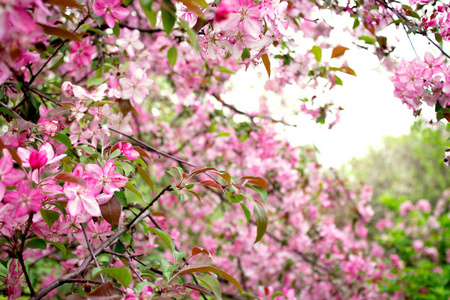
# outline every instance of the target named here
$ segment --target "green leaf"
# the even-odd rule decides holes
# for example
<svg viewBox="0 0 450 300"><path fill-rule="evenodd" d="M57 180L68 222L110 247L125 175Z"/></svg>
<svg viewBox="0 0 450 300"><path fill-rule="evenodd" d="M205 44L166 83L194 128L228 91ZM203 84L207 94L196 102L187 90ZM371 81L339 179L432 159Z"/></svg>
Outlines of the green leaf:
<svg viewBox="0 0 450 300"><path fill-rule="evenodd" d="M229 136L230 136L230 133L228 132L220 132L222 133L218 133L216 136L216 137Z"/></svg>
<svg viewBox="0 0 450 300"><path fill-rule="evenodd" d="M14 118L18 118L17 116L7 109L3 107L2 108L1 106L0 111L9 115Z"/></svg>
<svg viewBox="0 0 450 300"><path fill-rule="evenodd" d="M150 23L150 25L153 29L156 25L157 19L157 12L151 10L151 8L153 1L151 0L139 0L140 4L143 11Z"/></svg>
<svg viewBox="0 0 450 300"><path fill-rule="evenodd" d="M118 280L125 288L129 286L131 284L132 280L132 276L130 272L127 268L107 268L109 269L104 269L98 272L97 274L106 274Z"/></svg>
<svg viewBox="0 0 450 300"><path fill-rule="evenodd" d="M202 283L214 292L214 294L219 300L222 299L221 289L220 286L219 282L217 278L212 276L208 274L204 274L200 275L197 275L196 278Z"/></svg>
<svg viewBox="0 0 450 300"><path fill-rule="evenodd" d="M39 249L45 250L47 247L46 242L44 240L40 239L33 239L26 243L25 246L26 248Z"/></svg>
<svg viewBox="0 0 450 300"><path fill-rule="evenodd" d="M251 213L249 209L242 203L240 203L242 210L243 210L248 222L250 222L251 218Z"/></svg>
<svg viewBox="0 0 450 300"><path fill-rule="evenodd" d="M107 81L108 79L100 77L101 78L97 77L90 77L87 81L86 85L87 85L88 88L94 85L99 85Z"/></svg>
<svg viewBox="0 0 450 300"><path fill-rule="evenodd" d="M335 76L335 84L338 85L343 86L343 82L341 78L335 75L334 78Z"/></svg>
<svg viewBox="0 0 450 300"><path fill-rule="evenodd" d="M162 258L161 261L161 265L163 276L168 280L172 277L173 271L175 271L179 266L179 264L171 264L171 263L168 259Z"/></svg>
<svg viewBox="0 0 450 300"><path fill-rule="evenodd" d="M263 206L259 201L255 200L254 201L254 212L257 229L257 236L255 242L256 243L261 240L264 235L267 228L268 222L268 220L267 215Z"/></svg>
<svg viewBox="0 0 450 300"><path fill-rule="evenodd" d="M64 257L64 259L67 255L67 250L65 246L63 244L47 240L45 240L46 242L51 244L57 248L63 253Z"/></svg>
<svg viewBox="0 0 450 300"><path fill-rule="evenodd" d="M224 67L219 67L217 70L217 71L230 74L234 74L236 73Z"/></svg>
<svg viewBox="0 0 450 300"><path fill-rule="evenodd" d="M179 22L180 24L186 31L187 32L191 42L191 44L197 54L199 51L199 45L197 33L191 28L185 20L181 19L179 19Z"/></svg>
<svg viewBox="0 0 450 300"><path fill-rule="evenodd" d="M320 62L322 58L322 49L316 45L312 47L311 52L314 56L317 62Z"/></svg>
<svg viewBox="0 0 450 300"><path fill-rule="evenodd" d="M201 199L199 195L195 192L191 190L187 190L188 193L190 193L195 196L198 200L201 205Z"/></svg>
<svg viewBox="0 0 450 300"><path fill-rule="evenodd" d="M177 60L177 48L174 46L170 48L167 53L167 57L170 64L173 66L176 64Z"/></svg>
<svg viewBox="0 0 450 300"><path fill-rule="evenodd" d="M142 199L142 193L139 192L129 180L125 186L125 188L129 190L138 196Z"/></svg>
<svg viewBox="0 0 450 300"><path fill-rule="evenodd" d="M170 34L175 24L176 19L175 18L174 13L173 11L169 11L163 8L161 10L161 16L164 30L168 36Z"/></svg>
<svg viewBox="0 0 450 300"><path fill-rule="evenodd" d="M265 203L266 205L267 197L267 191L261 187L255 185L251 185L247 184L245 186L250 188L254 190L261 196L264 205Z"/></svg>
<svg viewBox="0 0 450 300"><path fill-rule="evenodd" d="M128 178L130 174L133 173L134 173L135 167L129 163L122 161L119 163L121 168L124 170L126 178L127 176Z"/></svg>
<svg viewBox="0 0 450 300"><path fill-rule="evenodd" d="M372 44L372 45L375 43L375 39L371 37L367 36L363 36L359 37L359 40L361 40L365 42L367 44Z"/></svg>
<svg viewBox="0 0 450 300"><path fill-rule="evenodd" d="M283 292L277 292L271 295L271 299L273 299L278 296L285 295Z"/></svg>
<svg viewBox="0 0 450 300"><path fill-rule="evenodd" d="M113 33L116 38L119 38L120 34L120 28L119 23L116 19L116 21L115 25L113 29Z"/></svg>
<svg viewBox="0 0 450 300"><path fill-rule="evenodd" d="M185 253L176 251L174 242L170 235L164 231L156 228L149 228L149 231L153 232L155 234L163 240L163 241L169 248L173 254L174 259L177 261L178 261L183 257L185 256Z"/></svg>
<svg viewBox="0 0 450 300"><path fill-rule="evenodd" d="M73 148L70 140L68 136L64 134L57 132L56 131L55 136L51 137L52 138L56 140L57 140L63 144L69 149Z"/></svg>
<svg viewBox="0 0 450 300"><path fill-rule="evenodd" d="M140 293L145 286L152 286L150 287L155 288L155 285L151 282L139 282L134 288L134 292L135 290L136 294L140 294ZM144 276L144 274L141 274L141 276ZM156 281L156 276L155 279Z"/></svg>
<svg viewBox="0 0 450 300"><path fill-rule="evenodd" d="M127 202L125 194L123 190L118 191L114 192L114 194L118 199L120 203L123 207L126 207L127 206Z"/></svg>
<svg viewBox="0 0 450 300"><path fill-rule="evenodd" d="M8 269L2 264L0 262L0 275L3 275L3 277L7 277L8 276L4 276L9 273Z"/></svg>
<svg viewBox="0 0 450 300"><path fill-rule="evenodd" d="M50 230L52 226L53 226L54 222L58 221L60 216L58 212L50 210L40 209L41 216L48 225Z"/></svg>
<svg viewBox="0 0 450 300"><path fill-rule="evenodd" d="M260 299L260 298L254 295L247 292L245 292L241 295L255 299Z"/></svg>
<svg viewBox="0 0 450 300"><path fill-rule="evenodd" d="M138 166L136 167L137 171L141 176L153 192L154 190L154 186L153 182L150 177L149 175L142 167Z"/></svg>
<svg viewBox="0 0 450 300"><path fill-rule="evenodd" d="M250 52L248 48L244 48L242 53L241 58L243 61L248 58L250 58Z"/></svg>

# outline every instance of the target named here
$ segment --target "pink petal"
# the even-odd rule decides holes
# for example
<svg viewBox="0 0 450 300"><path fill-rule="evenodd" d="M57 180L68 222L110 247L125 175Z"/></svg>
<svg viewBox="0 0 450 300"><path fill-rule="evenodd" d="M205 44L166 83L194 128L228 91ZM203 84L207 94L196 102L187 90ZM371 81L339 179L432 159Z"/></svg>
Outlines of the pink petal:
<svg viewBox="0 0 450 300"><path fill-rule="evenodd" d="M104 18L106 23L110 28L114 28L115 24L115 20L111 14L112 13L109 12L105 13Z"/></svg>
<svg viewBox="0 0 450 300"><path fill-rule="evenodd" d="M12 186L16 185L23 179L25 175L21 170L13 169L9 172L9 173L3 176L3 183L8 186Z"/></svg>
<svg viewBox="0 0 450 300"><path fill-rule="evenodd" d="M103 173L104 175L109 177L114 174L116 170L116 165L115 167L114 161L110 160L106 162L103 168Z"/></svg>
<svg viewBox="0 0 450 300"><path fill-rule="evenodd" d="M81 213L82 211L82 205L81 201L79 197L75 197L74 199L69 199L69 200L67 204L67 211L69 214L70 215L74 217Z"/></svg>
<svg viewBox="0 0 450 300"><path fill-rule="evenodd" d="M92 177L98 178L102 177L104 173L102 169L99 165L93 164L89 164L87 165L86 166L86 170L85 170L87 175L94 176Z"/></svg>
<svg viewBox="0 0 450 300"><path fill-rule="evenodd" d="M120 20L121 20L127 17L129 14L130 13L129 10L121 6L117 6L112 12L112 16L117 19Z"/></svg>
<svg viewBox="0 0 450 300"><path fill-rule="evenodd" d="M97 201L93 196L89 195L83 195L81 196L80 196L82 203L83 206L87 213L94 217L100 216L102 214L101 213L98 202Z"/></svg>
<svg viewBox="0 0 450 300"><path fill-rule="evenodd" d="M251 18L246 18L242 23L242 28L245 32L254 37L258 37L261 32L261 26L257 19Z"/></svg>

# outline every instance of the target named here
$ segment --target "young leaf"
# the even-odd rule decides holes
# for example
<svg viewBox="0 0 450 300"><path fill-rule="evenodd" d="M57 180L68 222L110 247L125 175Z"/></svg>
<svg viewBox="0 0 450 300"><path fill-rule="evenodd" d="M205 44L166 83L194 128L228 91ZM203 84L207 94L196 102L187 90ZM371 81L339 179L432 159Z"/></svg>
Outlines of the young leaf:
<svg viewBox="0 0 450 300"><path fill-rule="evenodd" d="M199 184L201 184L215 188L219 189L223 192L224 192L223 187L218 184L212 180L203 180L199 182L201 183Z"/></svg>
<svg viewBox="0 0 450 300"><path fill-rule="evenodd" d="M264 189L267 189L267 182L261 177L248 176L244 176L244 177L239 178L247 181L245 182L251 185L255 185L260 187Z"/></svg>
<svg viewBox="0 0 450 300"><path fill-rule="evenodd" d="M257 236L255 242L256 243L261 240L264 235L267 228L268 222L268 220L267 215L263 206L259 201L255 200L254 207L254 212L257 229Z"/></svg>
<svg viewBox="0 0 450 300"><path fill-rule="evenodd" d="M127 268L112 268L104 269L98 272L97 274L106 274L111 276L119 281L125 288L129 286L131 284L132 280L132 276L130 272Z"/></svg>
<svg viewBox="0 0 450 300"><path fill-rule="evenodd" d="M207 254L210 257L211 261L213 258L210 252L207 250L203 248L199 247L194 247L191 251L191 256L194 256L201 253Z"/></svg>
<svg viewBox="0 0 450 300"><path fill-rule="evenodd" d="M170 64L173 66L176 64L177 60L177 48L174 46L170 48L167 53L167 57Z"/></svg>
<svg viewBox="0 0 450 300"><path fill-rule="evenodd" d="M266 204L267 198L267 191L263 188L259 186L246 184L245 186L250 188L254 190L260 195L262 199L264 204Z"/></svg>
<svg viewBox="0 0 450 300"><path fill-rule="evenodd" d="M63 7L70 7L80 9L84 8L82 7L84 6L80 4L75 0L46 0L46 2L51 4L56 5Z"/></svg>
<svg viewBox="0 0 450 300"><path fill-rule="evenodd" d="M311 50L311 54L312 52L317 62L320 62L322 58L322 52L321 48L317 46L313 46Z"/></svg>
<svg viewBox="0 0 450 300"><path fill-rule="evenodd" d="M270 80L271 72L271 66L269 58L267 54L263 54L261 57L263 62L269 78Z"/></svg>
<svg viewBox="0 0 450 300"><path fill-rule="evenodd" d="M334 48L332 52L331 58L336 58L341 56L345 54L344 53L348 50L349 50L349 48L342 46L338 46Z"/></svg>
<svg viewBox="0 0 450 300"><path fill-rule="evenodd" d="M241 295L243 291L241 284L234 278L234 277L227 273L219 269L212 266L204 265L199 265L193 264L191 265L185 266L179 273L180 275L183 274L199 272L213 272L220 275L225 279L234 285L239 291Z"/></svg>

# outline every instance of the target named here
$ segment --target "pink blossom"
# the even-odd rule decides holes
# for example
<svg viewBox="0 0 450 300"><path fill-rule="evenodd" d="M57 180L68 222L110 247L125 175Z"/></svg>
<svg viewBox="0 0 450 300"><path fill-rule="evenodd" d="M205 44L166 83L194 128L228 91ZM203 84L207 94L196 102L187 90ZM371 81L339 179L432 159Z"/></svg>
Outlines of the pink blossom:
<svg viewBox="0 0 450 300"><path fill-rule="evenodd" d="M85 180L86 184L85 186L80 185L75 183L67 182L64 185L64 194L68 197L67 211L70 215L74 217L80 214L84 211L88 213L90 216L97 217L101 215L100 208L96 198L100 193L102 189L100 182L96 179L89 176L85 176L83 168L81 164L78 164L75 168L72 174Z"/></svg>
<svg viewBox="0 0 450 300"><path fill-rule="evenodd" d="M431 211L431 205L428 200L422 199L416 203L416 209L421 210L427 213L430 213Z"/></svg>
<svg viewBox="0 0 450 300"><path fill-rule="evenodd" d="M37 155L43 159L38 163L42 163L44 160L44 155L46 159L47 159L43 166L53 164L57 162L66 156L66 154L56 155L51 144L47 142L39 146L39 154L34 154L33 159L36 159ZM32 153L32 151L29 150L24 148L18 148L17 152L22 161L23 168L24 167L31 167L31 163L30 160ZM38 151L33 150L33 152L37 152ZM32 163L37 163L36 161Z"/></svg>
<svg viewBox="0 0 450 300"><path fill-rule="evenodd" d="M151 83L152 85L152 80L148 79L147 75L143 69L139 68L134 64L130 64L129 71L131 74L131 79L126 77L120 79L119 81L123 90L122 93L122 99L129 99L133 103L142 104L145 97L149 92L149 87Z"/></svg>
<svg viewBox="0 0 450 300"><path fill-rule="evenodd" d="M135 53L135 50L141 50L144 48L144 44L140 41L140 32L136 29L132 31L124 27L121 31L119 40L117 38L116 44L120 47L125 50L130 57L134 57Z"/></svg>
<svg viewBox="0 0 450 300"><path fill-rule="evenodd" d="M6 277L5 284L7 286L7 290L9 297L8 299L16 299L20 297L21 293L21 285L24 285L23 278L21 278L23 271L21 265L16 262L16 259L12 259L9 268L8 276Z"/></svg>
<svg viewBox="0 0 450 300"><path fill-rule="evenodd" d="M43 199L43 195L41 190L37 188L31 189L29 183L25 180L20 182L17 186L17 190L7 192L4 197L4 202L12 205L16 207L16 211L15 216L20 217L29 213L29 210L36 212L41 208L41 203Z"/></svg>
<svg viewBox="0 0 450 300"><path fill-rule="evenodd" d="M125 143L120 141L117 145L121 152L121 154L122 154L130 160L133 160L139 157L139 151L138 153L135 149L134 151L131 143Z"/></svg>
<svg viewBox="0 0 450 300"><path fill-rule="evenodd" d="M112 29L115 25L115 19L121 20L129 15L129 11L125 8L120 5L121 0L96 0L93 9L96 14L100 16L104 16L105 21L107 25Z"/></svg>
<svg viewBox="0 0 450 300"><path fill-rule="evenodd" d="M18 184L24 177L24 173L20 170L14 169L13 165L13 161L12 157L10 153L7 149L2 149L3 156L0 160L0 200L2 200L5 194L6 190L6 186L13 186Z"/></svg>
<svg viewBox="0 0 450 300"><path fill-rule="evenodd" d="M91 64L92 60L96 56L97 52L95 46L90 45L90 40L89 38L85 38L82 42L78 42L74 41L70 43L72 51L69 57L72 62L79 66L87 66Z"/></svg>
<svg viewBox="0 0 450 300"><path fill-rule="evenodd" d="M400 215L404 217L405 216L411 211L414 209L414 206L412 202L408 200L408 201L403 202L400 206Z"/></svg>
<svg viewBox="0 0 450 300"><path fill-rule="evenodd" d="M116 168L114 161L110 160L105 163L102 169L99 165L94 164L90 164L86 165L86 174L95 178L102 184L104 193L97 196L97 199L100 205L107 203L111 198L113 196L114 192L119 190L119 188L124 187L128 181L128 178L120 174L115 174Z"/></svg>

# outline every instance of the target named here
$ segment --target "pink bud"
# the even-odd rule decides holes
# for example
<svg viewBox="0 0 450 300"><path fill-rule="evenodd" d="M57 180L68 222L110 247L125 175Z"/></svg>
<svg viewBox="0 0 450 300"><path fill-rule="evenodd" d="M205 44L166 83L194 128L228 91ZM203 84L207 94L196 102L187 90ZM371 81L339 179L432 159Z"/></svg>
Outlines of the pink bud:
<svg viewBox="0 0 450 300"><path fill-rule="evenodd" d="M31 169L37 169L42 167L47 163L47 159L46 152L44 151L34 151L30 153L29 161Z"/></svg>

